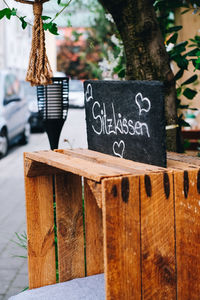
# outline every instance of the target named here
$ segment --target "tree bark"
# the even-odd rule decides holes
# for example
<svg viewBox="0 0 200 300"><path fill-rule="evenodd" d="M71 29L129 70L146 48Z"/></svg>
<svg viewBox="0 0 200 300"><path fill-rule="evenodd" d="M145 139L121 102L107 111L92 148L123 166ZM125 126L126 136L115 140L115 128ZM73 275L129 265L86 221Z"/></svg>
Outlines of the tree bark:
<svg viewBox="0 0 200 300"><path fill-rule="evenodd" d="M115 22L122 39L124 46L126 58L126 80L158 80L164 82L165 92L165 105L166 125L177 124L176 94L174 76L171 69L168 55L166 51L164 43L154 10L152 0L98 0L112 16ZM167 146L168 150L175 151L177 150L177 129L175 128L167 131Z"/></svg>

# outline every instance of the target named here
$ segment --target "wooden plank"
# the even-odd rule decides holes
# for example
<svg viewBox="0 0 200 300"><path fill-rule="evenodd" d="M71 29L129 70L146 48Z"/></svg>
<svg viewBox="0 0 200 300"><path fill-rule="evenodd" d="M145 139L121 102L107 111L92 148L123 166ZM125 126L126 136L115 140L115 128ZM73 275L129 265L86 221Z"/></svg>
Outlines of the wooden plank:
<svg viewBox="0 0 200 300"><path fill-rule="evenodd" d="M57 229L58 249L59 280L61 282L66 281L74 278L85 277L84 249L83 221L82 191L81 178L77 175L67 173L64 175L56 175L55 178L56 209Z"/></svg>
<svg viewBox="0 0 200 300"><path fill-rule="evenodd" d="M142 171L142 173L155 171L155 172L159 171L163 171L166 169L164 168L152 165L141 163L129 160L116 157L102 153L99 152L86 149L75 149L73 150L65 149L63 150L56 150L56 152L62 153L66 155L69 155L75 157L84 159L93 162L114 168L117 168L124 171L124 174L129 173L133 173L137 171L139 172L136 174L140 174L139 171Z"/></svg>
<svg viewBox="0 0 200 300"><path fill-rule="evenodd" d="M176 282L175 247L174 209L173 182L172 172L166 172L161 175L155 174L141 176L140 183L141 193L140 191L141 203L141 254L142 276L142 299L148 300L152 299L161 300L169 300L176 299Z"/></svg>
<svg viewBox="0 0 200 300"><path fill-rule="evenodd" d="M90 189L93 194L93 198L94 197L99 208L102 208L102 188L101 183L98 183L94 181L88 179L87 181L87 185L88 185Z"/></svg>
<svg viewBox="0 0 200 300"><path fill-rule="evenodd" d="M52 176L41 176L30 178L25 176L26 207L27 225L28 253L28 262L29 284L30 289L39 287L56 283L55 245L54 226L53 203Z"/></svg>
<svg viewBox="0 0 200 300"><path fill-rule="evenodd" d="M193 299L200 299L200 171L195 170L191 171L175 172L174 176L175 186L175 196L176 236L177 262L178 293L178 298L182 300Z"/></svg>
<svg viewBox="0 0 200 300"><path fill-rule="evenodd" d="M183 162L194 165L199 166L200 166L200 159L199 157L186 154L175 153L173 152L168 152L167 154L167 158L171 160Z"/></svg>
<svg viewBox="0 0 200 300"><path fill-rule="evenodd" d="M55 167L59 169L64 171L69 172L76 174L80 174L78 175L100 182L102 178L107 177L115 176L119 176L124 173L124 171L117 168L106 166L102 164L99 164L92 162L89 164L87 160L74 157L73 157L69 155L62 155L59 153L52 151L40 151L36 152L27 152L24 157L35 161L38 162L46 164L52 167ZM130 174L131 173L127 171L126 173Z"/></svg>
<svg viewBox="0 0 200 300"><path fill-rule="evenodd" d="M25 158L25 175L29 177L40 176L45 175L49 175L62 174L65 172L54 167L51 167L43 163L40 163L27 158Z"/></svg>
<svg viewBox="0 0 200 300"><path fill-rule="evenodd" d="M192 169L190 170L194 169L198 169L198 166L194 164L180 161L168 159L167 163L168 169L168 170L172 169L171 170L175 169L176 170L184 170L188 169L188 170Z"/></svg>
<svg viewBox="0 0 200 300"><path fill-rule="evenodd" d="M130 177L125 177L106 179L103 180L103 207L102 205L103 213L104 247L106 294L106 300L117 299L141 299L141 281L140 258L140 223L139 200L139 178L136 176L128 176Z"/></svg>
<svg viewBox="0 0 200 300"><path fill-rule="evenodd" d="M98 206L96 201L95 196L91 189L90 185L88 184L88 180L85 179L84 184L84 192L85 214L85 225L86 247L86 258L87 276L98 274L104 272L104 268L103 247L103 235L102 214L102 210Z"/></svg>

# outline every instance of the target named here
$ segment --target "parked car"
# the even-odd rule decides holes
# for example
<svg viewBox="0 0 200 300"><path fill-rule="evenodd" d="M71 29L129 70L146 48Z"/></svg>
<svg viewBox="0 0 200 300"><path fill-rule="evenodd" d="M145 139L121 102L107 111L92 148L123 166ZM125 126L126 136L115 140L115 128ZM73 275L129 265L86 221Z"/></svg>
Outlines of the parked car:
<svg viewBox="0 0 200 300"><path fill-rule="evenodd" d="M69 83L69 107L76 108L83 108L84 106L84 97L83 82L79 80L70 80Z"/></svg>
<svg viewBox="0 0 200 300"><path fill-rule="evenodd" d="M29 120L32 132L44 132L44 128L42 114L38 111L37 96L37 89L34 85L34 87L31 86L29 82L24 81L22 82L21 82L23 87L25 98L26 98L28 102L28 106L30 114L30 118Z"/></svg>
<svg viewBox="0 0 200 300"><path fill-rule="evenodd" d="M14 142L19 142L22 144L28 143L30 135L30 129L29 116L28 105L26 100L22 94L22 90L20 82L15 75L7 71L0 71L0 158L6 155L8 151L9 146Z"/></svg>

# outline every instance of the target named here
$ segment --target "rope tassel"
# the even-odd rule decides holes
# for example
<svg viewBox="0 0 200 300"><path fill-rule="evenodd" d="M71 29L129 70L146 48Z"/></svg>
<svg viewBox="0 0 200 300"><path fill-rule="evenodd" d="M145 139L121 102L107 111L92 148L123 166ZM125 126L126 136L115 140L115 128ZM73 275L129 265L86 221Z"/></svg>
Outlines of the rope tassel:
<svg viewBox="0 0 200 300"><path fill-rule="evenodd" d="M15 0L15 1L27 4L33 4L34 22L32 33L32 43L29 61L29 64L26 77L26 81L30 82L32 86L36 85L47 85L52 83L51 79L53 75L50 64L48 58L46 54L45 43L45 35L43 27L43 22L41 17L42 15L43 3L49 0L37 0L33 1L29 0Z"/></svg>
<svg viewBox="0 0 200 300"><path fill-rule="evenodd" d="M51 84L52 71L46 54L45 43L45 36L43 26L42 17L41 19L42 13L42 3L40 2L35 2L33 5L34 19L34 23L32 33L32 44L29 61L29 66L27 71L26 80L30 82L32 86L35 85L44 85Z"/></svg>

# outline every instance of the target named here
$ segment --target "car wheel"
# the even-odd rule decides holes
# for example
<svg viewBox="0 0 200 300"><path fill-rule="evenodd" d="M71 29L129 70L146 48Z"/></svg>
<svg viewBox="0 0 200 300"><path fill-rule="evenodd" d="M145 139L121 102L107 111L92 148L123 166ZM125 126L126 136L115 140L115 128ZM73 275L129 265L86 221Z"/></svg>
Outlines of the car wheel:
<svg viewBox="0 0 200 300"><path fill-rule="evenodd" d="M31 127L29 122L28 121L25 125L25 127L21 138L19 142L20 142L21 145L25 145L29 142L31 130Z"/></svg>
<svg viewBox="0 0 200 300"><path fill-rule="evenodd" d="M8 152L8 139L7 135L6 130L3 130L0 134L0 158L2 158L6 156Z"/></svg>

